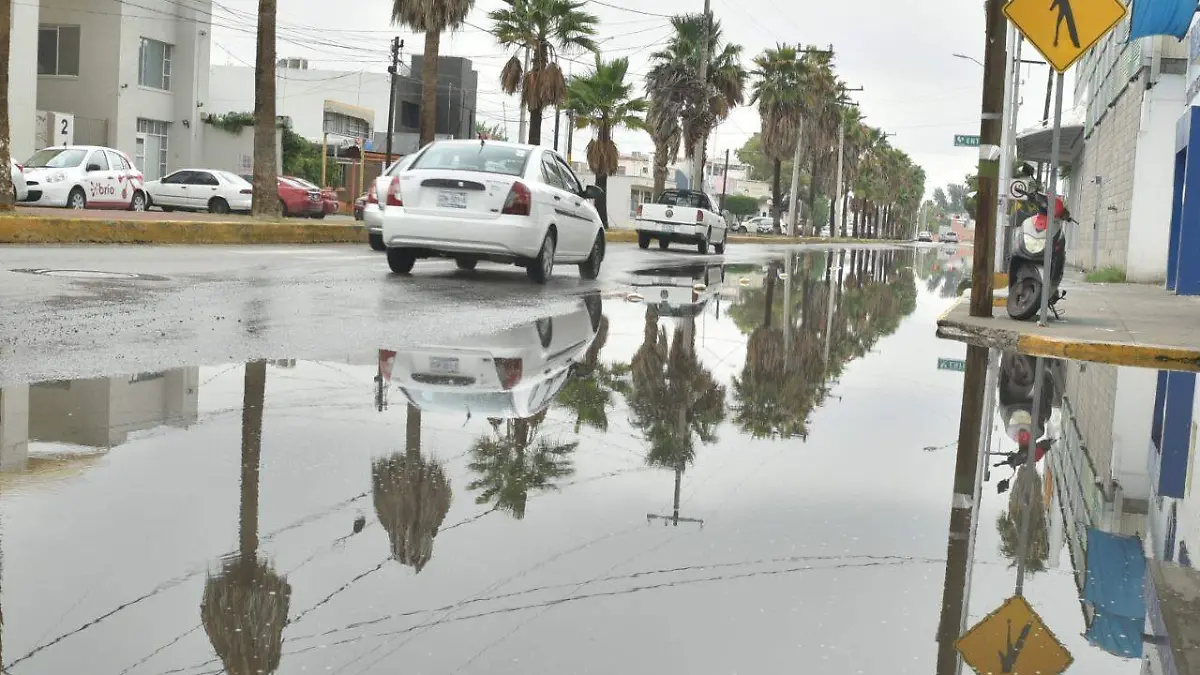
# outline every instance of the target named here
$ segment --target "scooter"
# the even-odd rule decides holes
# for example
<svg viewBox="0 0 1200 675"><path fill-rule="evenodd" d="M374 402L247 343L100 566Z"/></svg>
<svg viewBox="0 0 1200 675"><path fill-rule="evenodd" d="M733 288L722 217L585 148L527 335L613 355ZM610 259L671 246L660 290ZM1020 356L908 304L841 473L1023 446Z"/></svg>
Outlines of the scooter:
<svg viewBox="0 0 1200 675"><path fill-rule="evenodd" d="M1033 318L1040 310L1043 285L1049 282L1049 305L1056 318L1061 318L1055 304L1067 295L1058 289L1064 275L1066 238L1061 222L1074 222L1061 198L1056 198L1056 227L1052 237L1052 260L1049 274L1043 269L1048 223L1048 195L1040 192L1031 192L1026 196L1037 208L1036 213L1027 216L1018 227L1018 235L1014 239L1008 270L1009 278L1009 289L1007 301L1007 312L1012 319L1025 321Z"/></svg>

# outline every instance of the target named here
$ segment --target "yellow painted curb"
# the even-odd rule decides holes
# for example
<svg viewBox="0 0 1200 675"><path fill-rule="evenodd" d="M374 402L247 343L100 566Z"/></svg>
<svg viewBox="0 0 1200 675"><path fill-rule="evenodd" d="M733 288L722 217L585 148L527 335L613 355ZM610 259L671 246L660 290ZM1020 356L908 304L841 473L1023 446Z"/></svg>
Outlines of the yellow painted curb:
<svg viewBox="0 0 1200 675"><path fill-rule="evenodd" d="M1018 352L1039 356L1104 363L1121 366L1194 371L1200 372L1200 350L1152 345L1138 345L1059 338L1032 334L1020 334L1017 339Z"/></svg>
<svg viewBox="0 0 1200 675"><path fill-rule="evenodd" d="M969 295L960 295L937 319L938 324L939 324L946 320L949 316L958 306L964 302L969 302Z"/></svg>
<svg viewBox="0 0 1200 675"><path fill-rule="evenodd" d="M1009 277L1007 273L994 273L993 280L993 288L1004 288L1008 286Z"/></svg>
<svg viewBox="0 0 1200 675"><path fill-rule="evenodd" d="M1007 303L1007 296L994 296L992 304L993 307L1005 307Z"/></svg>
<svg viewBox="0 0 1200 675"><path fill-rule="evenodd" d="M249 220L223 222L171 220L113 220L90 218L53 218L16 215L0 217L0 243L9 244L299 244L364 243L366 238L363 228L357 225L341 225L302 221L260 222Z"/></svg>
<svg viewBox="0 0 1200 675"><path fill-rule="evenodd" d="M733 244L770 244L774 245L803 244L898 244L903 242L867 239L803 237L791 237L772 235L765 235L755 236L730 234L728 241ZM609 229L606 234L606 240L610 243L637 243L637 234L635 230L627 229Z"/></svg>

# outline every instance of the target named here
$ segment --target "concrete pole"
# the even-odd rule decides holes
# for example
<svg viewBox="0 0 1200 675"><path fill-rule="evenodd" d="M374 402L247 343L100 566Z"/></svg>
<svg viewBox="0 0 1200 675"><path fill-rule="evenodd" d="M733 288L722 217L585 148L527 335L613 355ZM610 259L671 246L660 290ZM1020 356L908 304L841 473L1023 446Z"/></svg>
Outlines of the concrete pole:
<svg viewBox="0 0 1200 675"><path fill-rule="evenodd" d="M711 0L704 0L705 29L698 75L700 81L707 92L707 74L711 52ZM703 179L705 144L708 138L703 138L694 149L693 166L693 176L694 190L703 191Z"/></svg>
<svg viewBox="0 0 1200 675"><path fill-rule="evenodd" d="M1015 586L1015 595L1022 596L1026 572L1026 564L1030 543L1031 505L1025 504L1021 516L1018 533L1017 572ZM1046 426L1046 420L1040 419L1041 406L1040 399L1049 393L1046 388L1046 358L1036 358L1035 377L1033 392L1033 405L1031 425L1034 432ZM1024 469L1035 472L1038 437L1032 437L1026 450L1027 454ZM1058 163L1057 156L1052 156L1050 176L1053 180ZM1058 76L1058 83L1061 88L1062 76L1061 72ZM1053 223L1053 208L1051 208L1050 222ZM1052 227L1048 227L1047 236L1052 232ZM1061 102L1061 93L1057 96ZM1047 251L1051 248L1048 242Z"/></svg>
<svg viewBox="0 0 1200 675"><path fill-rule="evenodd" d="M842 203L841 199L843 175L845 122L843 117L839 120L838 135L838 148L835 189L835 195L831 207L834 213L834 218L830 234L831 237L839 235L834 230L841 222L841 217ZM844 232L839 233L844 236Z"/></svg>
<svg viewBox="0 0 1200 675"><path fill-rule="evenodd" d="M788 237L795 237L799 213L799 184L804 125L804 120L802 116L799 123L797 142L794 153L791 183L791 191L788 228Z"/></svg>
<svg viewBox="0 0 1200 675"><path fill-rule="evenodd" d="M518 143L526 143L527 135L527 111L523 103L519 105L520 112L519 122ZM529 51L525 48L523 75L529 72ZM525 85L522 81L522 87Z"/></svg>
<svg viewBox="0 0 1200 675"><path fill-rule="evenodd" d="M1051 143L1051 158L1047 189L1047 228L1045 233L1046 243L1043 259L1043 278L1040 315L1038 325L1045 326L1048 318L1051 287L1055 229L1061 225L1057 221L1056 202L1058 198L1057 182L1060 165L1059 155L1061 148L1061 124L1063 101L1063 75L1060 71L1056 76L1055 95L1055 104ZM1030 452L1031 457L1036 453Z"/></svg>
<svg viewBox="0 0 1200 675"><path fill-rule="evenodd" d="M1009 23L1007 44L1014 47L1013 55L1005 75L1005 96L1003 112L1004 124L1001 134L1001 143L1002 153L1000 159L999 184L995 233L996 249L994 272L1006 271L1005 261L1009 200L1007 187L1013 172L1012 167L1015 148L1015 129L1019 96L1019 71L1023 38L1016 30L1015 25Z"/></svg>
<svg viewBox="0 0 1200 675"><path fill-rule="evenodd" d="M321 177L322 186L326 185L327 159L328 144L327 137L327 133L323 133L322 140L322 154Z"/></svg>

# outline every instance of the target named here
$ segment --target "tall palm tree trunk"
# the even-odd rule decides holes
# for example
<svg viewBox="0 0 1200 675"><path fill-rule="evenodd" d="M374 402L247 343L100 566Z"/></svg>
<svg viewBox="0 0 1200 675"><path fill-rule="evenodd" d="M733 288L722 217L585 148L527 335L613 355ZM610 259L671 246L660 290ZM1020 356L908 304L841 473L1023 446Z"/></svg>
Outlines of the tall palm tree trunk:
<svg viewBox="0 0 1200 675"><path fill-rule="evenodd" d="M254 361L245 365L241 450L241 494L239 518L239 553L243 562L253 562L257 555L258 543L259 479L265 393L266 361Z"/></svg>
<svg viewBox="0 0 1200 675"><path fill-rule="evenodd" d="M406 429L406 454L415 457L420 455L421 447L421 434L422 414L420 408L410 403L407 406Z"/></svg>
<svg viewBox="0 0 1200 675"><path fill-rule="evenodd" d="M847 235L847 226L848 216L847 209L850 201L848 191L845 186L843 189L841 210L840 217L840 234L844 239Z"/></svg>
<svg viewBox="0 0 1200 675"><path fill-rule="evenodd" d="M668 158L665 144L660 144L656 142L654 164L654 173L653 177L654 185L652 199L656 199L665 189L665 184L667 173Z"/></svg>
<svg viewBox="0 0 1200 675"><path fill-rule="evenodd" d="M276 64L276 28L277 0L259 0L258 9L257 44L255 74L255 96L254 117L255 121L253 159L252 214L258 218L276 218L281 213L277 182L277 169Z"/></svg>
<svg viewBox="0 0 1200 675"><path fill-rule="evenodd" d="M773 312L773 305L775 293L776 282L778 278L778 263L772 263L769 268L768 275L766 281L765 306L765 312L763 322L763 328L770 328Z"/></svg>
<svg viewBox="0 0 1200 675"><path fill-rule="evenodd" d="M422 102L421 106L419 142L422 147L434 140L436 132L438 80L440 41L441 33L437 31L426 31L425 36L422 70Z"/></svg>
<svg viewBox="0 0 1200 675"><path fill-rule="evenodd" d="M9 167L11 157L11 140L10 135L8 91L9 87L9 70L11 43L11 22L12 2L0 2L0 64L5 64L0 69L0 167ZM11 180L11 172L7 169L0 171L0 211L11 210L15 196Z"/></svg>
<svg viewBox="0 0 1200 675"><path fill-rule="evenodd" d="M777 158L773 161L772 170L772 209L773 227L777 232L780 227L782 199L781 188L782 160Z"/></svg>
<svg viewBox="0 0 1200 675"><path fill-rule="evenodd" d="M606 231L609 227L609 219L607 209L606 199L599 199L594 204L599 215L602 221L603 226ZM606 173L601 172L596 174L596 184L604 193L607 197L608 177Z"/></svg>
<svg viewBox="0 0 1200 675"><path fill-rule="evenodd" d="M810 164L809 187L806 201L808 218L808 228L806 228L810 236L816 236L819 232L819 225L815 216L815 203L818 195L817 180L818 161L815 152Z"/></svg>
<svg viewBox="0 0 1200 675"><path fill-rule="evenodd" d="M527 143L534 145L540 145L544 106L540 105L535 106L531 105L529 110L528 138ZM546 70L548 55L545 41L540 41L535 55L533 67L540 77ZM530 97L531 101L540 99L540 94Z"/></svg>

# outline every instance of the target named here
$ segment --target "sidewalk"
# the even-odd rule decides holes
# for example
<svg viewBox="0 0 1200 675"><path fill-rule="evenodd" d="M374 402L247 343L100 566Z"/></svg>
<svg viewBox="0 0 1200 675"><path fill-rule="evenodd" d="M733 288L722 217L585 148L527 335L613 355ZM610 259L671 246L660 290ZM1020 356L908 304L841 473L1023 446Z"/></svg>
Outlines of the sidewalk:
<svg viewBox="0 0 1200 675"><path fill-rule="evenodd" d="M994 318L970 317L967 296L962 298L938 320L937 335L942 338L1039 356L1065 358L1139 367L1200 371L1200 297L1174 295L1158 287L1134 284L1092 284L1067 282L1063 287L1068 293L1060 303L1063 319L1055 322L1052 314L1048 327L1039 327L1035 321L1019 322L1010 319L1002 305L994 308Z"/></svg>

